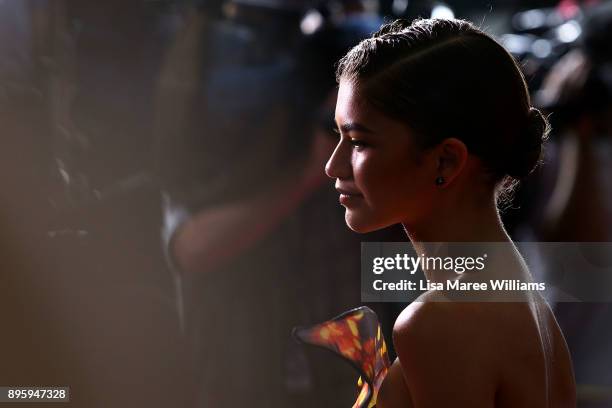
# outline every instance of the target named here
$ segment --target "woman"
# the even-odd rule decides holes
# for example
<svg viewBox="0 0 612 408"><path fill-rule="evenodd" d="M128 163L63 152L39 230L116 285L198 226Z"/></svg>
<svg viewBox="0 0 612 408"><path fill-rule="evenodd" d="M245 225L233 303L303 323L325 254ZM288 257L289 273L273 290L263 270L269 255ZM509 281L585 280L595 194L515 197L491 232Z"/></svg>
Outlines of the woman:
<svg viewBox="0 0 612 408"><path fill-rule="evenodd" d="M460 20L423 19L412 22L396 20L353 48L339 63L337 78L340 86L335 115L341 139L326 166L326 174L334 179L347 224L352 230L363 233L401 223L418 254L437 256L429 242L476 242L505 244L505 248L491 254L481 275L464 273L459 280L482 280L494 275L514 278L528 273L523 259L515 249L500 220L497 203L517 181L528 175L539 161L549 125L544 117L532 106L525 81L513 58L492 38L468 22ZM398 356L385 378L377 398L377 407L575 407L575 386L568 348L551 312L540 296L527 292L528 302L435 302L445 295L431 291L405 309L395 323L393 340ZM435 270L424 271L429 280L442 280Z"/></svg>

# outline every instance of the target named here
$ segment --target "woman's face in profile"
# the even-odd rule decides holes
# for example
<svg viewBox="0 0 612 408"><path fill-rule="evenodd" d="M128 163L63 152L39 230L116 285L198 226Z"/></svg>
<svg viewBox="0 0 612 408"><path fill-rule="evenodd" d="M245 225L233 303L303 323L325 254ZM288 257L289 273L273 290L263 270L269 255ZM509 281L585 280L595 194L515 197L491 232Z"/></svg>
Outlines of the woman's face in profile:
<svg viewBox="0 0 612 408"><path fill-rule="evenodd" d="M399 223L413 224L425 219L431 211L435 192L436 162L432 155L425 151L419 151L415 145L411 130L405 123L392 119L370 106L359 94L356 87L350 81L342 80L340 84L336 106L335 118L340 134L340 140L326 166L326 172L329 177L336 179L335 186L340 194L340 203L346 208L345 219L348 226L356 232L369 232Z"/></svg>

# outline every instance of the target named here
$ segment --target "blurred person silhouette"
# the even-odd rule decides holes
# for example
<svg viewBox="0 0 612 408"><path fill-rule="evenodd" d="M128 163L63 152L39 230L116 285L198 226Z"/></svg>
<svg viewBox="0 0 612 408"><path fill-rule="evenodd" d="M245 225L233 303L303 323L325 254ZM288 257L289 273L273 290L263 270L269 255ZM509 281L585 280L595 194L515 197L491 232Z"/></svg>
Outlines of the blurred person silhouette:
<svg viewBox="0 0 612 408"><path fill-rule="evenodd" d="M576 47L565 55L551 70L536 97L536 103L550 111L555 131L548 170L543 176L545 181L552 180L550 194L546 193L550 198L535 219L541 219L537 227L540 240L582 243L577 246L587 263L610 270L612 265L608 246L596 244L612 242L612 182L609 177L612 171L612 53L609 45L612 40L612 3L606 2L587 10L582 25L582 36ZM590 407L609 406L612 402L609 390L612 383L612 356L609 345L612 340L612 329L609 323L612 318L612 310L609 303L594 303L588 297L581 303L558 303L554 310L565 333L573 359L578 387L579 406ZM610 292L612 276L589 273L589 268L565 272L577 275L574 279L586 281L586 285ZM553 276L559 268L553 264L548 266Z"/></svg>
<svg viewBox="0 0 612 408"><path fill-rule="evenodd" d="M234 407L240 404L265 407L314 406L331 401L351 401L355 386L348 367L302 350L291 339L291 328L301 322L319 320L358 302L359 242L353 238L336 213L330 213L329 206L336 201L322 168L334 145L333 120L336 87L333 64L352 45L369 34L373 24L322 24L314 33L302 36L291 50L282 44L264 44L278 27L265 27L262 34L256 25L234 17L248 11L250 16L267 14L270 2L259 11L253 1L243 10L232 10L229 18L220 20L194 13L167 58L158 101L163 108L158 129L164 189L165 221L164 238L169 261L177 277L179 308L183 308L186 335L193 340L192 349L198 367L199 401L202 406Z"/></svg>
<svg viewBox="0 0 612 408"><path fill-rule="evenodd" d="M609 2L602 7L594 8L583 24L584 29L581 45L564 56L550 72L537 96L538 103L552 111L551 118L556 126L558 136L559 172L551 199L546 209L542 235L550 240L567 241L608 241L612 236L612 206L610 202L612 184L603 176L608 174L611 123L610 63L612 56L605 44L612 32L612 7ZM606 18L610 19L609 26L604 23Z"/></svg>
<svg viewBox="0 0 612 408"><path fill-rule="evenodd" d="M150 96L156 74L155 58L163 44L160 11L149 2L10 0L1 3L2 19L1 80L5 147L2 152L3 210L3 252L7 276L2 296L3 316L16 330L3 338L9 345L2 385L70 385L73 406L166 406L171 403L184 404L186 394L180 391L189 382L174 312L169 302L171 285L158 242L160 212L155 190L139 174L146 173L150 161L151 123ZM31 366L32 357L41 365L40 372ZM16 316L23 313L22 321L16 325ZM23 357L23 368L17 365Z"/></svg>
<svg viewBox="0 0 612 408"><path fill-rule="evenodd" d="M0 341L0 357L2 364L0 379L1 386L50 385L72 386L80 394L73 399L77 404L92 396L86 380L82 357L74 354L70 320L64 316L58 299L65 295L61 284L62 272L55 263L54 253L48 242L46 231L51 223L51 212L44 195L50 143L45 137L49 131L42 89L37 77L33 13L27 2L13 0L0 3L0 122L2 126L0 158L0 271L2 282L0 289L0 318L3 323L3 331Z"/></svg>

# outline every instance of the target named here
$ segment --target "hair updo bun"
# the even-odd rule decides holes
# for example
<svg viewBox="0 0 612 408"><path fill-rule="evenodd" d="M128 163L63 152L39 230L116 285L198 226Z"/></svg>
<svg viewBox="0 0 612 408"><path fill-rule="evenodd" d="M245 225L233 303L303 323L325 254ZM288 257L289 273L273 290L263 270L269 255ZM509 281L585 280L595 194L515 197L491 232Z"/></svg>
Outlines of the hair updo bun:
<svg viewBox="0 0 612 408"><path fill-rule="evenodd" d="M524 134L517 138L517 142L509 159L506 170L507 175L518 180L526 178L541 162L543 154L543 145L547 139L550 128L549 122L538 109L531 107L528 114L526 130Z"/></svg>

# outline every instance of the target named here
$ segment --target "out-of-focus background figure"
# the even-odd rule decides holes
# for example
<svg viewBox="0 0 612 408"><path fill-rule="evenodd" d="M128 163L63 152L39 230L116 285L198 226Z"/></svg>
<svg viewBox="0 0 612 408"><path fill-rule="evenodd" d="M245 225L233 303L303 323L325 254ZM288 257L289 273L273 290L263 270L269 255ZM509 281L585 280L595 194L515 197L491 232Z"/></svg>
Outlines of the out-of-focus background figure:
<svg viewBox="0 0 612 408"><path fill-rule="evenodd" d="M612 241L612 182L609 176L612 172L612 51L609 46L612 35L612 3L605 3L586 9L580 25L581 34L575 45L555 63L545 77L535 101L550 112L555 135L549 154L550 162L544 173L548 173L551 189L542 199L541 221L536 228L541 241L584 242L581 253L590 264L610 269L612 262L608 247L595 244ZM573 357L575 373L584 406L609 406L608 395L612 377L608 368L612 360L612 351L609 346L612 339L612 330L608 324L612 319L611 303L577 302L563 302L556 305L556 313L565 335ZM610 281L586 268L572 272L595 286L607 287ZM553 263L548 265L551 275L561 266Z"/></svg>
<svg viewBox="0 0 612 408"><path fill-rule="evenodd" d="M288 335L295 324L327 318L359 304L358 256L359 241L345 228L334 190L322 170L335 145L334 116L336 86L333 65L351 45L366 37L381 24L381 18L347 2L347 10L336 10L335 21L325 21L315 9L301 21L306 37L300 30L301 9L279 3L236 2L231 5L227 19L219 22L206 21L206 16L193 16L202 28L188 33L201 39L196 51L203 49L208 56L194 77L204 104L193 117L192 127L182 133L187 150L168 154L168 148L160 147L161 161L170 176L182 168L186 172L169 181L164 192L168 259L177 279L177 294L185 330L194 341L193 350L199 368L200 402L231 407L256 402L262 406L311 406L351 400L356 387L351 368L315 352L310 356ZM183 119L173 124L164 123L159 144L177 148L175 127L185 125ZM279 17L297 22L295 26L255 25ZM167 64L169 74L188 59L184 54ZM234 61L225 62L227 48L235 50ZM160 122L175 120L175 110L169 117L159 114ZM172 84L159 95L164 104L164 92L173 93ZM197 153L186 163L185 156L195 149ZM399 234L388 233L386 239L399 239ZM176 47L181 47L193 39L186 37ZM174 106L183 106L184 101L172 102ZM202 29L212 33L202 37ZM195 172L187 167L200 167Z"/></svg>
<svg viewBox="0 0 612 408"><path fill-rule="evenodd" d="M0 167L2 283L0 291L0 316L6 327L0 343L0 385L69 385L73 406L282 407L343 406L354 402L357 378L351 367L321 351L302 348L291 339L292 326L320 322L360 304L360 242L405 240L400 227L362 237L348 230L332 184L322 170L336 143L334 113L336 94L335 63L348 49L377 30L385 19L404 17L467 18L497 36L522 65L536 104L547 111L553 127L544 165L533 180L518 187L502 215L516 241L610 242L612 233L611 131L612 61L612 3L601 1L543 1L403 0L5 0L0 3L0 109L2 140ZM574 359L580 407L612 407L611 311L608 303L560 302L554 306ZM405 304L368 304L379 314L389 346L392 323ZM555 276L555 265L542 261L539 276ZM609 262L609 254L587 250L592 262Z"/></svg>

